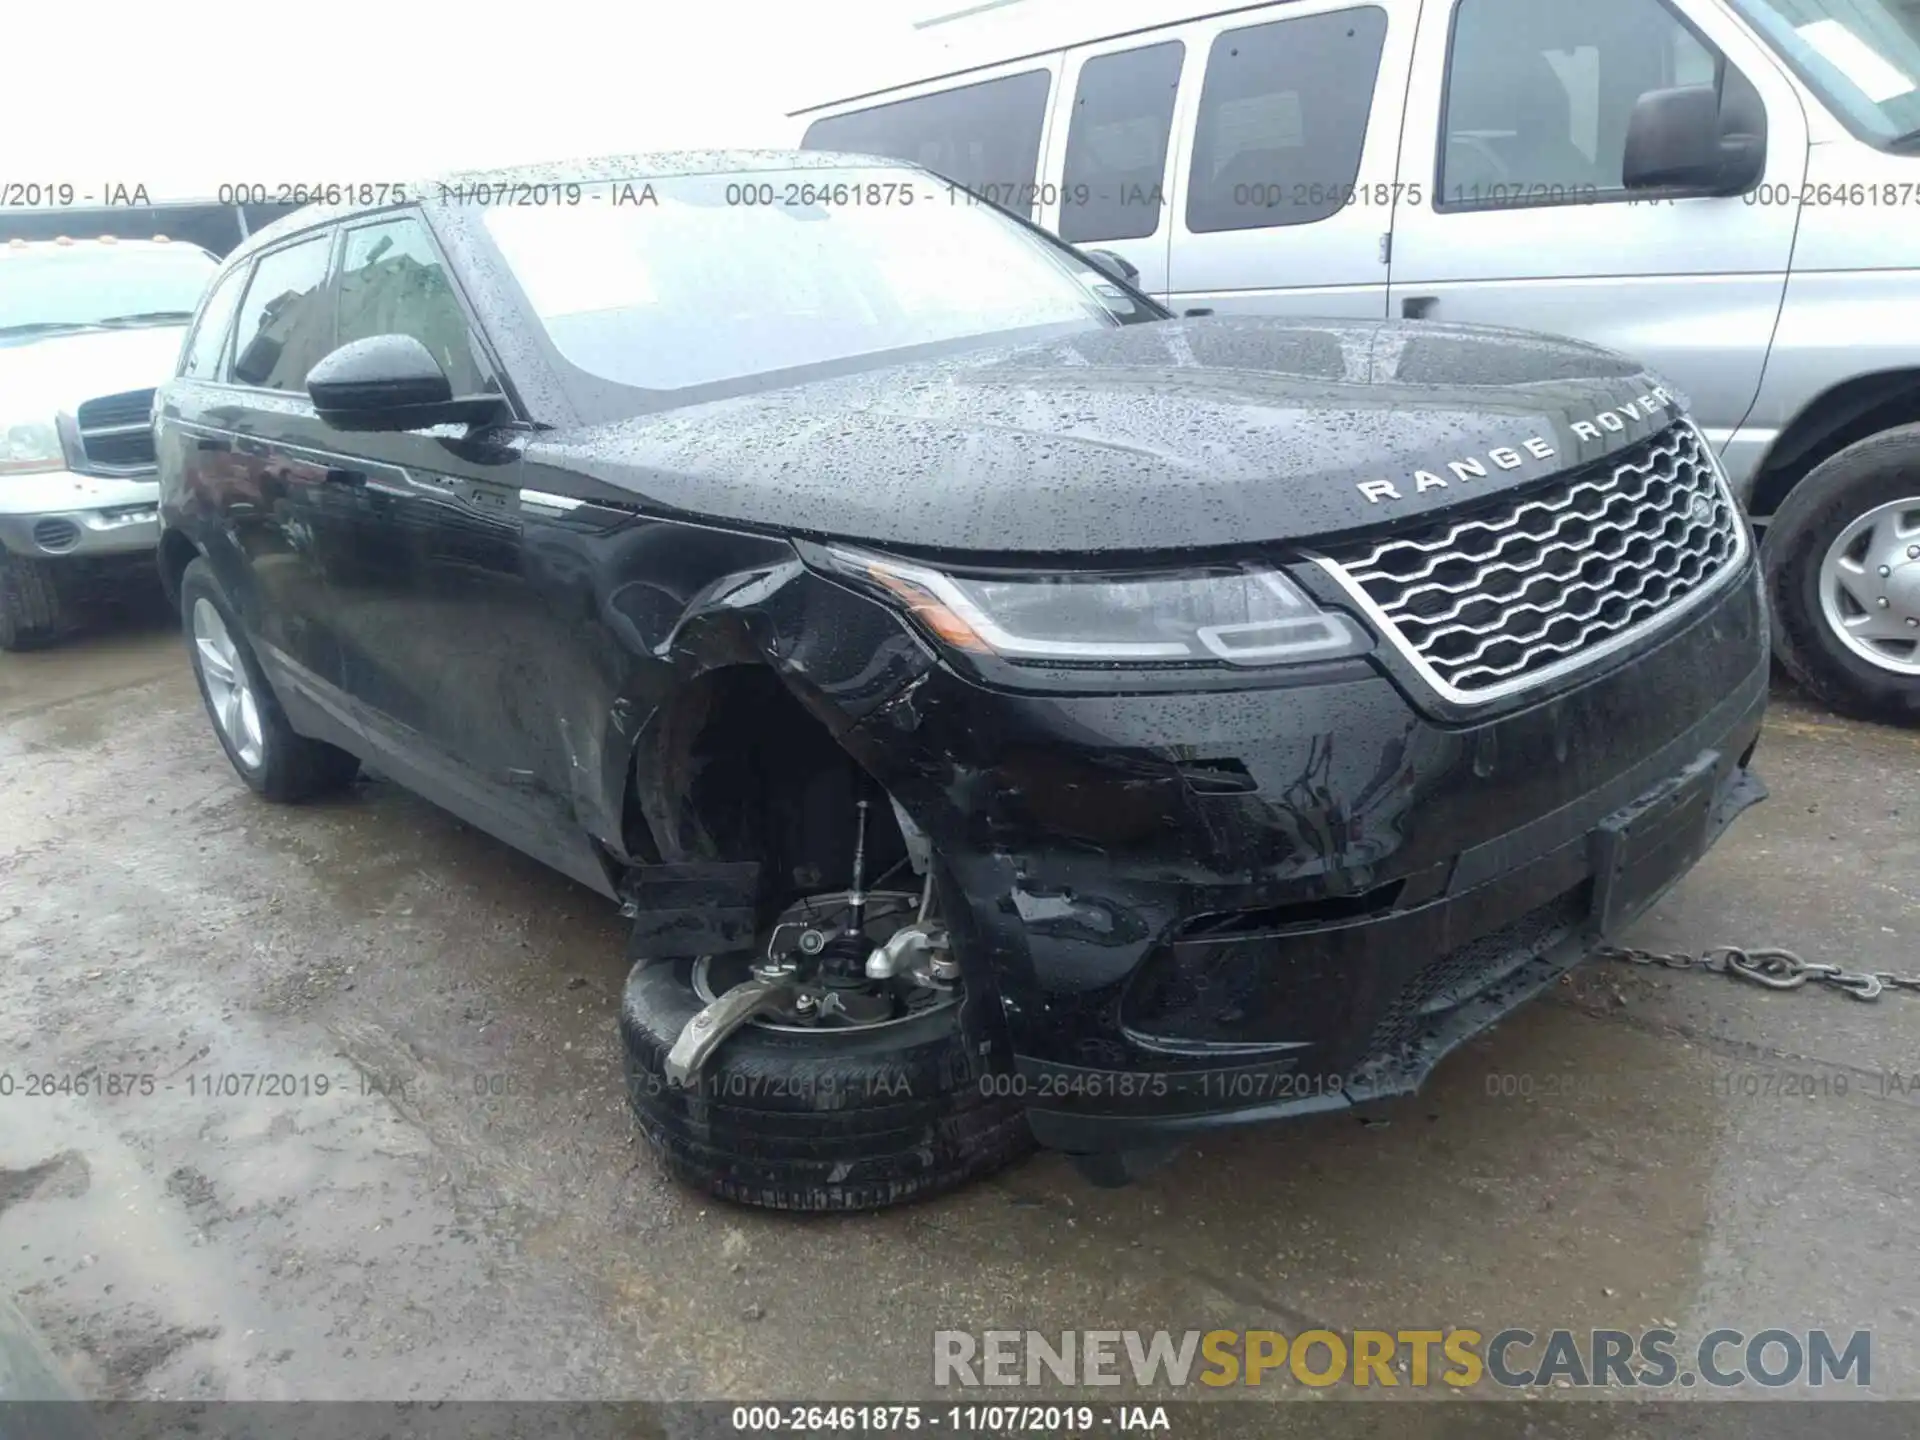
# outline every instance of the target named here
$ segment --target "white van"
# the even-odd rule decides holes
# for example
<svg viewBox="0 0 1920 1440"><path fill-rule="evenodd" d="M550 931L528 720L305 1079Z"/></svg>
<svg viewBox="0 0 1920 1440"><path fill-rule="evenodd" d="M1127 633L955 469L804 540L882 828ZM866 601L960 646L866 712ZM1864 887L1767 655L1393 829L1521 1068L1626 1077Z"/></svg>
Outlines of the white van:
<svg viewBox="0 0 1920 1440"><path fill-rule="evenodd" d="M1920 0L1298 0L1230 8L1175 0L1000 0L925 29L878 73L792 113L803 147L883 154L921 163L1079 244L1120 257L1145 289L1176 310L1458 320L1569 334L1631 354L1663 371L1686 393L1767 540L1778 655L1799 679L1840 709L1920 722Z"/></svg>

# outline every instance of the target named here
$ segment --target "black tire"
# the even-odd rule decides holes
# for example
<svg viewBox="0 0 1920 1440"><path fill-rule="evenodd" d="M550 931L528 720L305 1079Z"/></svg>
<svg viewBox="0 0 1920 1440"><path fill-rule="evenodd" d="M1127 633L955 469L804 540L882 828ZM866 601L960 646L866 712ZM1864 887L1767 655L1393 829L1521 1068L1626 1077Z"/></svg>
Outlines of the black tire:
<svg viewBox="0 0 1920 1440"><path fill-rule="evenodd" d="M181 619L191 664L213 731L235 770L249 787L270 801L295 803L335 792L350 784L360 769L360 760L351 753L294 731L258 663L234 609L204 558L196 558L186 567L179 584ZM259 764L249 765L242 759L217 720L194 635L193 608L203 598L219 612L253 692L264 740Z"/></svg>
<svg viewBox="0 0 1920 1440"><path fill-rule="evenodd" d="M850 1213L926 1198L995 1172L1027 1154L1034 1145L1022 1102L993 1093L995 1069L964 1018L972 1002L873 1030L798 1034L749 1025L731 1035L705 1064L694 1087L676 1087L664 1077L664 1056L700 1003L691 981L692 961L654 960L637 964L625 987L621 1020L628 1092L642 1132L675 1176L695 1188L739 1204L793 1211Z"/></svg>
<svg viewBox="0 0 1920 1440"><path fill-rule="evenodd" d="M1864 719L1912 725L1920 722L1920 677L1907 677L1874 665L1846 647L1826 620L1820 601L1820 568L1829 550L1846 526L1874 507L1906 497L1920 497L1920 424L1888 430L1846 448L1811 471L1789 494L1767 527L1764 551L1768 591L1774 618L1774 651L1782 666L1808 691L1836 711Z"/></svg>
<svg viewBox="0 0 1920 1440"><path fill-rule="evenodd" d="M40 647L56 641L68 628L68 619L52 564L30 557L19 556L0 548L0 650L13 651Z"/></svg>

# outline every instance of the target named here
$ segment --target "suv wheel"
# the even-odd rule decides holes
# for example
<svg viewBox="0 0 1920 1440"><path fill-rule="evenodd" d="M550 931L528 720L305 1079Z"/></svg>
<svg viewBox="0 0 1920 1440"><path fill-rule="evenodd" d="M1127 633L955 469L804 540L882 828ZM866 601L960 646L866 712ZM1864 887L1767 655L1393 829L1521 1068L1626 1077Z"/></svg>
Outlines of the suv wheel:
<svg viewBox="0 0 1920 1440"><path fill-rule="evenodd" d="M346 751L294 732L262 672L230 604L205 560L196 558L184 571L179 588L183 626L196 680L216 734L235 770L253 790L274 801L297 802L345 787L359 771L359 759Z"/></svg>
<svg viewBox="0 0 1920 1440"><path fill-rule="evenodd" d="M810 1025L777 1015L750 1022L724 1039L684 1088L667 1078L666 1057L692 1017L746 975L749 956L640 961L626 983L621 1020L628 1091L641 1131L678 1179L735 1203L795 1211L857 1211L928 1197L1001 1169L1034 1148L1023 1102L1007 1094L1016 1086L995 1083L984 1036L971 1033L969 998L957 986L950 1000L892 1019L829 1025L825 1017ZM815 916L840 897L813 897L791 913ZM886 906L889 892L869 892L869 906ZM919 897L907 895L905 919Z"/></svg>
<svg viewBox="0 0 1920 1440"><path fill-rule="evenodd" d="M0 650L22 650L51 643L66 629L66 614L52 565L0 549Z"/></svg>
<svg viewBox="0 0 1920 1440"><path fill-rule="evenodd" d="M1814 469L1789 495L1768 527L1764 549L1770 599L1775 617L1775 653L1783 665L1804 687L1836 710L1867 719L1910 724L1920 722L1920 424L1887 431L1849 447Z"/></svg>

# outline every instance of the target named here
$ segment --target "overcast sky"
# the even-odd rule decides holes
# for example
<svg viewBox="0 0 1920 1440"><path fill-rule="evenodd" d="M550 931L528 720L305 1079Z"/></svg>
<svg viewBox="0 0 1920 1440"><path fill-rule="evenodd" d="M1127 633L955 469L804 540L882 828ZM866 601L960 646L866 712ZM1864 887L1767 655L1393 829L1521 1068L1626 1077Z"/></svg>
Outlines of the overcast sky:
<svg viewBox="0 0 1920 1440"><path fill-rule="evenodd" d="M911 36L910 21L943 8L909 0L526 0L517 3L422 3L418 0L183 0L19 0L6 16L5 133L0 139L0 181L145 182L154 196L211 195L222 182L403 180L444 169L659 148L791 142L783 109L832 97L841 78Z"/></svg>

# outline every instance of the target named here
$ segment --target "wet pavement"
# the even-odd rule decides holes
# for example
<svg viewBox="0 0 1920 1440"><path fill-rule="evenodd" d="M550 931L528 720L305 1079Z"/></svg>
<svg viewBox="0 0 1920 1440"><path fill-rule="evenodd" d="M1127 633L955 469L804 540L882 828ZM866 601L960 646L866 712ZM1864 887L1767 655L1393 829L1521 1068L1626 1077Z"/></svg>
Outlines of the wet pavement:
<svg viewBox="0 0 1920 1440"><path fill-rule="evenodd" d="M1770 994L1725 980L1597 965L1447 1061L1424 1095L1367 1111L1209 1139L1173 1166L1124 1191L1095 1191L1047 1155L948 1199L875 1216L805 1220L747 1212L691 1195L667 1180L631 1130L617 1073L622 927L606 902L380 780L330 803L287 810L259 802L234 778L205 721L174 630L123 628L49 653L0 657L0 1275L91 1395L134 1398L929 1397L935 1329L1569 1327L1874 1330L1875 1391L1920 1398L1914 1207L1920 1178L1920 995ZM1840 722L1785 694L1777 699L1758 761L1774 791L1632 937L1660 949L1748 941L1871 969L1920 969L1920 734Z"/></svg>

